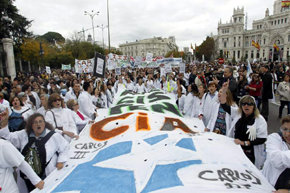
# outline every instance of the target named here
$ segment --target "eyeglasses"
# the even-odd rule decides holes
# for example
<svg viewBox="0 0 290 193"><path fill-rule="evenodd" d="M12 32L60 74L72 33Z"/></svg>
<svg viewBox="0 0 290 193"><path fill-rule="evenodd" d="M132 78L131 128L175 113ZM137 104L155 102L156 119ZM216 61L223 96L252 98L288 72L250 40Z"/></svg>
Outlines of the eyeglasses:
<svg viewBox="0 0 290 193"><path fill-rule="evenodd" d="M256 104L252 103L249 103L246 102L241 104L243 106L247 106L245 105L250 106L254 106Z"/></svg>
<svg viewBox="0 0 290 193"><path fill-rule="evenodd" d="M53 102L62 101L61 99L56 99L54 100L53 101Z"/></svg>
<svg viewBox="0 0 290 193"><path fill-rule="evenodd" d="M290 129L289 128L285 128L281 127L280 130L281 132L290 133Z"/></svg>
<svg viewBox="0 0 290 193"><path fill-rule="evenodd" d="M33 124L33 125L42 124L45 122L42 120L38 121L34 121Z"/></svg>

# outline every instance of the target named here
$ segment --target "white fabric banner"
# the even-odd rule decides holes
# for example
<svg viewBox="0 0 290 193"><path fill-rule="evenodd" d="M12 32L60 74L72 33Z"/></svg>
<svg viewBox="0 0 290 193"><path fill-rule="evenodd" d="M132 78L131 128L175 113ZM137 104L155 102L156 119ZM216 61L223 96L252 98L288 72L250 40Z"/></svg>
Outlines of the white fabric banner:
<svg viewBox="0 0 290 193"><path fill-rule="evenodd" d="M260 171L248 160L240 146L235 144L233 139L213 133L203 133L204 126L202 121L196 118L184 118L178 110L174 95L166 94L158 89L146 94L137 94L121 88L117 92L111 109L98 109L98 116L93 125L87 125L82 132L79 139L71 142L70 158L63 169L54 171L45 180L45 185L42 192L104 192L108 193L125 192L132 193L136 192L173 193L179 192L186 193L196 192L201 193L231 192L250 193L271 193L274 189L262 175ZM42 191L35 189L34 193Z"/></svg>

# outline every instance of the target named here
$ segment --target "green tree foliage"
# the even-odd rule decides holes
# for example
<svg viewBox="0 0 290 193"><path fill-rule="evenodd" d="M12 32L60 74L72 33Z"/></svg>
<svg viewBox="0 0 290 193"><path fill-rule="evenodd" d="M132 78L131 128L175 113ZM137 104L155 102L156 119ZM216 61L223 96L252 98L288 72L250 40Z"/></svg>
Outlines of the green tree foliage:
<svg viewBox="0 0 290 193"><path fill-rule="evenodd" d="M65 41L65 39L60 33L56 32L48 32L43 35L38 37L40 39L42 39L52 44L56 43L55 42L55 41L59 43L64 43Z"/></svg>
<svg viewBox="0 0 290 193"><path fill-rule="evenodd" d="M176 50L172 50L174 51L170 51L166 53L165 57L167 58L173 56L175 58L181 58L185 59L185 55L183 51L180 52Z"/></svg>
<svg viewBox="0 0 290 193"><path fill-rule="evenodd" d="M0 3L0 39L5 38L12 38L16 44L16 45L20 45L22 42L23 37L28 37L32 34L27 30L30 26L32 21L27 20L26 18L18 13L18 9L13 4L13 0L1 0Z"/></svg>
<svg viewBox="0 0 290 193"><path fill-rule="evenodd" d="M204 40L202 44L199 47L198 45L198 50L196 50L196 57L200 60L202 60L202 55L204 55L206 61L211 61L213 58L212 57L214 53L215 46L214 39L208 36L207 36L206 40Z"/></svg>

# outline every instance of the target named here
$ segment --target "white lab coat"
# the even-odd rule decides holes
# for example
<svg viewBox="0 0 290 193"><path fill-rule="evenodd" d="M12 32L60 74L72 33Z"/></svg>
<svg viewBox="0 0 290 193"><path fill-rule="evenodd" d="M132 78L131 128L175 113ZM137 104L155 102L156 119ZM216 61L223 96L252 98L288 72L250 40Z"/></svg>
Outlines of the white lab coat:
<svg viewBox="0 0 290 193"><path fill-rule="evenodd" d="M9 116L12 112L10 106L10 104L7 100L3 99L1 103L0 101L0 104L4 106L6 108L8 108L9 114Z"/></svg>
<svg viewBox="0 0 290 193"><path fill-rule="evenodd" d="M180 112L184 112L183 111L185 103L185 99L186 97L183 93L179 99L178 97L178 107Z"/></svg>
<svg viewBox="0 0 290 193"><path fill-rule="evenodd" d="M79 96L78 101L79 106L79 110L85 114L87 116L92 119L93 118L96 111L94 110L96 110L96 106L94 105L92 101L92 97L87 91L83 91Z"/></svg>
<svg viewBox="0 0 290 193"><path fill-rule="evenodd" d="M274 133L270 135L269 135L266 142L266 152L267 154L265 163L262 172L267 179L271 185L275 186L276 183L278 179L281 174L286 168L290 168L290 151L286 143L278 133Z"/></svg>
<svg viewBox="0 0 290 193"><path fill-rule="evenodd" d="M84 119L84 120L81 119L79 115L75 111L71 110L71 113L74 121L77 127L78 131L78 133L84 128L87 123L88 125L88 123L91 119L82 113L83 112L78 111L83 115Z"/></svg>
<svg viewBox="0 0 290 193"><path fill-rule="evenodd" d="M227 113L226 114L225 120L226 122L226 136L233 138L234 136L234 128L235 124L238 119L239 118L233 118L233 117L238 115L234 113L238 110L238 106L234 105L236 106L231 106L231 110L232 116ZM217 118L219 110L220 104L218 101L214 101L212 107L213 107L211 112L209 121L206 127L212 132L214 129L214 128ZM236 109L234 110L232 109Z"/></svg>
<svg viewBox="0 0 290 193"><path fill-rule="evenodd" d="M146 83L146 88L147 92L149 92L154 88L154 84L153 80L147 80Z"/></svg>
<svg viewBox="0 0 290 193"><path fill-rule="evenodd" d="M102 92L100 94L100 98L102 102L102 108L108 108L108 99L106 94Z"/></svg>
<svg viewBox="0 0 290 193"><path fill-rule="evenodd" d="M39 110L38 108L36 112L42 114L44 117L45 115L47 110L42 106L41 108L40 106Z"/></svg>
<svg viewBox="0 0 290 193"><path fill-rule="evenodd" d="M217 90L214 94L214 95L212 98L209 92L205 94L205 96L203 104L201 113L203 116L204 125L207 125L211 117L210 118L211 114L211 113L213 109L214 104L218 99L217 100L218 94Z"/></svg>
<svg viewBox="0 0 290 193"><path fill-rule="evenodd" d="M158 79L155 79L153 85L154 88L157 89L161 89L161 82L160 81L162 80Z"/></svg>
<svg viewBox="0 0 290 193"><path fill-rule="evenodd" d="M39 97L37 93L33 91L31 91L31 92L34 97L36 101L36 109L40 108L41 104L40 98Z"/></svg>
<svg viewBox="0 0 290 193"><path fill-rule="evenodd" d="M46 152L46 162L50 161L48 165L46 166L45 171L45 172L47 176L55 169L56 169L56 163L61 162L65 162L68 160L69 156L69 144L60 134L56 133L51 136L51 138L46 142L45 146ZM9 141L18 149L19 149L21 153L22 151L28 142L28 136L26 130L22 130L14 132L9 132L8 126L5 127L1 129L0 130L0 136ZM46 129L46 134L48 134L50 130ZM58 152L58 155L55 153Z"/></svg>
<svg viewBox="0 0 290 193"><path fill-rule="evenodd" d="M22 116L26 122L27 120L34 112L34 111L24 106L22 106L20 110L17 110L12 107L12 111L17 112L15 113L20 113L20 115L23 111L24 113L22 115ZM26 111L27 110L29 111Z"/></svg>
<svg viewBox="0 0 290 193"><path fill-rule="evenodd" d="M126 84L126 89L129 91L134 91L135 89L134 83L132 82Z"/></svg>
<svg viewBox="0 0 290 193"><path fill-rule="evenodd" d="M22 162L24 161L24 157L18 152L16 148L13 148L13 145L7 141L6 140L0 139L0 182L1 192L19 193L19 191L13 175L14 169L13 171L13 167L19 167Z"/></svg>
<svg viewBox="0 0 290 193"><path fill-rule="evenodd" d="M191 117L195 117L196 118L200 115L202 114L202 109L204 101L205 95L205 93L201 99L199 97L195 96L194 97L192 106Z"/></svg>
<svg viewBox="0 0 290 193"><path fill-rule="evenodd" d="M184 106L183 113L185 117L190 117L192 113L192 107L194 100L193 102L194 98L194 95L192 93L188 93L186 97L185 96Z"/></svg>
<svg viewBox="0 0 290 193"><path fill-rule="evenodd" d="M135 85L134 92L139 93L146 93L146 91L147 91L145 86L143 82L141 85L137 84Z"/></svg>
<svg viewBox="0 0 290 193"><path fill-rule="evenodd" d="M267 123L261 114L259 116L255 118L255 121L253 125L247 127L252 127L256 129L256 137L259 138L267 138L268 134L267 129ZM259 144L261 145L256 145L254 146L255 166L259 169L261 169L263 166L264 162L266 158L265 148L265 144ZM232 121L231 123L230 134L233 133L233 137L234 137L235 125L237 121L241 118L241 113L239 112L239 108L233 107L231 107L231 115Z"/></svg>
<svg viewBox="0 0 290 193"><path fill-rule="evenodd" d="M73 99L76 101L78 100L78 99L73 90L68 92L67 92L65 96L64 101L65 103L70 100Z"/></svg>
<svg viewBox="0 0 290 193"><path fill-rule="evenodd" d="M63 131L68 131L73 132L76 136L78 133L78 131L75 123L72 116L71 111L70 109L64 108L54 108L52 109L47 111L45 116L45 120L49 123L54 127L63 127ZM65 134L65 140L66 138L69 143L71 139L67 136ZM56 128L56 132L61 133L63 132L57 129ZM53 113L55 115L53 117ZM55 119L54 121L54 117L55 116Z"/></svg>
<svg viewBox="0 0 290 193"><path fill-rule="evenodd" d="M109 109L112 105L113 101L113 97L111 92L108 88L106 91L107 101L107 106Z"/></svg>

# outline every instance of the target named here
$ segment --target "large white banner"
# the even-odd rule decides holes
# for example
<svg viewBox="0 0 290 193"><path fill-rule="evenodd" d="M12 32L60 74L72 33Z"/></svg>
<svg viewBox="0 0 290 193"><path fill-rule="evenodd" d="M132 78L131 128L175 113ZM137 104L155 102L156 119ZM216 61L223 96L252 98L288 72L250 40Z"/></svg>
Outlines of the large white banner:
<svg viewBox="0 0 290 193"><path fill-rule="evenodd" d="M124 192L133 193L137 192L172 193L180 192L185 193L197 192L202 193L230 192L251 193L255 192L272 193L273 188L262 175L260 171L248 160L240 146L235 144L233 139L213 133L203 133L204 126L201 120L194 118L188 119L183 117L177 108L174 96L169 95L159 90L144 94L138 94L125 90L119 91L111 109L99 109L96 121L92 126L87 125L80 135L79 140L71 141L70 159L62 170L56 170L46 178L43 192L64 192L109 193ZM33 192L40 192L38 189Z"/></svg>

